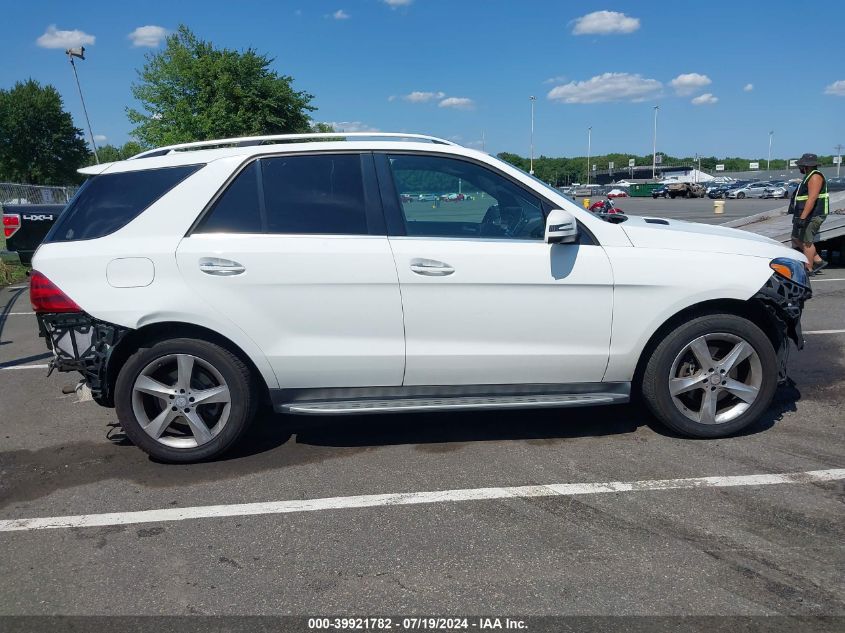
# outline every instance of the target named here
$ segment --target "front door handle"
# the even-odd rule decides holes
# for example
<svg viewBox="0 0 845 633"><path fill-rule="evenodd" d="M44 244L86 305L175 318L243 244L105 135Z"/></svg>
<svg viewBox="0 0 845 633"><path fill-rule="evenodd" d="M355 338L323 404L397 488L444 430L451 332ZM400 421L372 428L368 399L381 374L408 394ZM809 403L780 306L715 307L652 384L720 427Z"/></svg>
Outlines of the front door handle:
<svg viewBox="0 0 845 633"><path fill-rule="evenodd" d="M415 258L410 261L410 267L411 271L417 274L427 276L446 276L454 273L455 269L449 265L443 262L435 260L420 258Z"/></svg>
<svg viewBox="0 0 845 633"><path fill-rule="evenodd" d="M204 257L199 260L199 267L202 272L210 275L219 276L231 276L241 274L245 272L245 267L237 262L225 259L209 257Z"/></svg>

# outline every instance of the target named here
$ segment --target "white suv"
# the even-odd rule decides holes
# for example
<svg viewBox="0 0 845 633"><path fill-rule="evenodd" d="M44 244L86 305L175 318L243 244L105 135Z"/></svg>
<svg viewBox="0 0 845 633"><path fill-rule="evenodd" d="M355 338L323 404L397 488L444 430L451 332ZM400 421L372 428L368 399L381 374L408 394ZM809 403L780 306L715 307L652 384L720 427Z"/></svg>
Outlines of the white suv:
<svg viewBox="0 0 845 633"><path fill-rule="evenodd" d="M231 139L187 144L148 151L128 160L80 170L91 176L68 206L35 256L30 296L58 371L80 371L98 403L115 407L121 426L136 445L162 461L189 462L218 456L237 442L261 404L289 414L362 414L442 410L560 407L621 403L640 392L656 417L677 432L698 438L730 435L754 422L767 409L779 380L784 380L789 338L801 347L800 317L804 300L811 296L802 255L769 239L737 230L654 218L592 215L533 177L492 156L431 137L399 134L315 134Z"/></svg>

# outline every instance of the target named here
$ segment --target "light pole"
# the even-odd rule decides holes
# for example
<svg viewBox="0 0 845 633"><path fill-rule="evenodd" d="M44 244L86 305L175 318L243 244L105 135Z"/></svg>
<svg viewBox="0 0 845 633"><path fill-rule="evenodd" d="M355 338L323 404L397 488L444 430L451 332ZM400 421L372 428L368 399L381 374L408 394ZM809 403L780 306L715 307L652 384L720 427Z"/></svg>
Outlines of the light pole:
<svg viewBox="0 0 845 633"><path fill-rule="evenodd" d="M533 165L534 157L534 109L536 98L536 96L530 96L531 114L531 121L530 144L530 168L529 173L533 175L534 173Z"/></svg>
<svg viewBox="0 0 845 633"><path fill-rule="evenodd" d="M841 151L843 147L840 143L835 148L837 151L838 160L837 165L837 170L836 174L838 179L840 173L840 169L842 160L842 156Z"/></svg>
<svg viewBox="0 0 845 633"><path fill-rule="evenodd" d="M66 50L65 52L72 67L74 76L76 81L84 114L88 128L92 146L95 157L96 163L99 164L99 161L96 144L84 100L74 61L74 57L84 60L85 47L83 46L78 48L71 48Z"/></svg>
<svg viewBox="0 0 845 633"><path fill-rule="evenodd" d="M653 144L653 170L652 179L655 180L656 178L656 149L657 127L657 121L658 117L659 105L655 105L653 109L654 109L654 121Z"/></svg>
<svg viewBox="0 0 845 633"><path fill-rule="evenodd" d="M590 163L591 157L591 132L592 128L590 125L588 128L588 141L587 164L587 174L586 183L589 187L590 181L590 173L591 167Z"/></svg>
<svg viewBox="0 0 845 633"><path fill-rule="evenodd" d="M770 169L771 153L772 146L772 142L774 131L770 131L769 134L769 144L767 162L767 171L771 170Z"/></svg>

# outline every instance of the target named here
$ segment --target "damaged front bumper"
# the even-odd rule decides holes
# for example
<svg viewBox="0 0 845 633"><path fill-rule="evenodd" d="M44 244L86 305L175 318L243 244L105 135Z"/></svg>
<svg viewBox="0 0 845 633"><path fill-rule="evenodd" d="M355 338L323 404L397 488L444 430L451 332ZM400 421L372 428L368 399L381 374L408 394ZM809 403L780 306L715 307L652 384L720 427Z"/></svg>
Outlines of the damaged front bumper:
<svg viewBox="0 0 845 633"><path fill-rule="evenodd" d="M91 390L93 398L100 404L111 406L112 399L107 378L108 364L113 350L129 330L120 326L100 321L84 313L48 313L37 315L40 336L44 337L48 348L52 350L54 356L50 363L50 372L57 370L61 372L78 371Z"/></svg>
<svg viewBox="0 0 845 633"><path fill-rule="evenodd" d="M803 348L804 342L801 326L801 315L806 301L812 298L812 291L810 287L798 283L777 274L772 274L763 287L754 295L753 299L759 301L764 307L781 335L780 345L777 351L779 366L779 382L785 382L787 378L786 368L788 356L790 338L799 350Z"/></svg>

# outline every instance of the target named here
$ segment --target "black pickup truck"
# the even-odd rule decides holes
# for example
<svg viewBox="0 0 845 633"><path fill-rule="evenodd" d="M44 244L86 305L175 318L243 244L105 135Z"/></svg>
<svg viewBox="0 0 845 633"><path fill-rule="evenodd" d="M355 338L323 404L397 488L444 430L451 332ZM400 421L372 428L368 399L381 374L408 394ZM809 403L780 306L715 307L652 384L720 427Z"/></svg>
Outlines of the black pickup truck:
<svg viewBox="0 0 845 633"><path fill-rule="evenodd" d="M18 253L21 263L29 264L35 251L57 219L64 208L64 204L4 204L0 207L2 211L2 221L7 250Z"/></svg>

